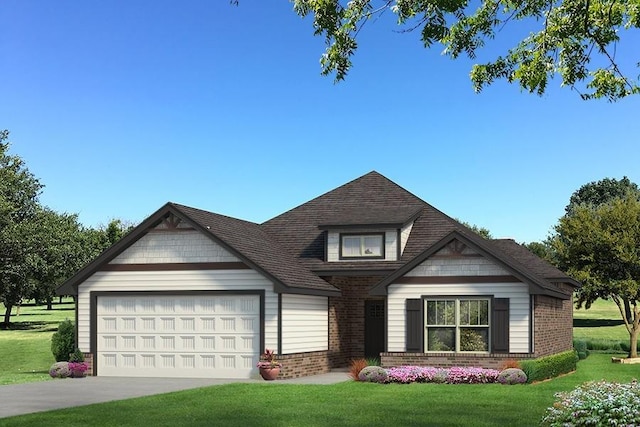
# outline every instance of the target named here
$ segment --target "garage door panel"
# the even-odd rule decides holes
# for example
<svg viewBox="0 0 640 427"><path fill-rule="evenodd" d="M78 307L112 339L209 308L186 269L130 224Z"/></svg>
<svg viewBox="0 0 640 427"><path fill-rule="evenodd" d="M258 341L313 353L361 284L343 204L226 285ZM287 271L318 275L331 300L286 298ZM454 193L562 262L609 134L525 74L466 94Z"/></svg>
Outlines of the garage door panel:
<svg viewBox="0 0 640 427"><path fill-rule="evenodd" d="M256 371L255 366L260 349L259 297L255 295L230 295L217 297L188 296L118 297L102 296L98 297L98 326L97 349L98 375L111 376L207 377L230 378L246 378Z"/></svg>

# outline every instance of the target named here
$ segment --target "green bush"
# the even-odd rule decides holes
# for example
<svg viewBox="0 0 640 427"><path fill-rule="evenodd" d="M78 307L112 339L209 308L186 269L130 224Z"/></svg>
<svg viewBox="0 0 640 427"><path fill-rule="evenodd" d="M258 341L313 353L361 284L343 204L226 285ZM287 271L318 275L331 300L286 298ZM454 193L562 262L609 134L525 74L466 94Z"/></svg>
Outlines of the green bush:
<svg viewBox="0 0 640 427"><path fill-rule="evenodd" d="M78 348L76 348L74 352L70 355L69 362L84 362L84 355L82 351Z"/></svg>
<svg viewBox="0 0 640 427"><path fill-rule="evenodd" d="M75 329L73 323L68 319L60 323L60 324L57 332L53 334L51 342L51 350L57 362L65 361L69 361L70 356L76 348L75 337Z"/></svg>
<svg viewBox="0 0 640 427"><path fill-rule="evenodd" d="M581 360L586 359L587 355L588 357L589 352L586 340L574 340L574 348L577 353L579 359Z"/></svg>
<svg viewBox="0 0 640 427"><path fill-rule="evenodd" d="M520 362L522 370L527 374L528 382L541 381L546 379L555 377L562 374L574 371L577 365L578 357L574 350L570 350L565 352L530 360L523 360Z"/></svg>
<svg viewBox="0 0 640 427"><path fill-rule="evenodd" d="M541 425L546 426L603 426L607 425L618 426L635 426L640 425L640 385L635 381L629 384L610 383L603 381L586 383L569 392L562 392L555 395L557 400L552 407L548 408L546 414L542 420Z"/></svg>

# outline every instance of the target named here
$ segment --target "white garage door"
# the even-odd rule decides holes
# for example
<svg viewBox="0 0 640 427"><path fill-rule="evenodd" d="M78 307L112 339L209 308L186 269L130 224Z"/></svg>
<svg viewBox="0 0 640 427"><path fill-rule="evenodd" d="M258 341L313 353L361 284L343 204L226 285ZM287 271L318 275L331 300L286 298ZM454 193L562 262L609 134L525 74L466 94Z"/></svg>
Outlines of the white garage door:
<svg viewBox="0 0 640 427"><path fill-rule="evenodd" d="M97 374L101 376L247 378L251 375L259 356L260 334L259 295L229 295L137 296L99 296L97 302Z"/></svg>

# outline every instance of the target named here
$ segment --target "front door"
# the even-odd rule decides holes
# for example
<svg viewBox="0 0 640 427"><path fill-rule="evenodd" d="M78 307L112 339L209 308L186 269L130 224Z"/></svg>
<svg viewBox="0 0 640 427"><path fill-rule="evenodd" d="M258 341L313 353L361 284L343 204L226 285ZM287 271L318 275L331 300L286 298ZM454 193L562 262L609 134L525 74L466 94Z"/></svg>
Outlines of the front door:
<svg viewBox="0 0 640 427"><path fill-rule="evenodd" d="M365 301L365 357L370 358L379 358L381 353L385 351L385 301Z"/></svg>

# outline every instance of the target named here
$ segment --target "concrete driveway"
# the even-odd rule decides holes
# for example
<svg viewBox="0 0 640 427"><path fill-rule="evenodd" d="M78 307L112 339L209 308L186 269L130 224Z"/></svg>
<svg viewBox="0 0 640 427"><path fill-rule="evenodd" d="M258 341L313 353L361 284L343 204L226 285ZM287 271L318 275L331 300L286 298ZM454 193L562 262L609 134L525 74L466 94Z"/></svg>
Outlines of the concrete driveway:
<svg viewBox="0 0 640 427"><path fill-rule="evenodd" d="M81 379L67 379L11 385L0 385L0 418L91 404L158 394L236 382L275 384L331 384L349 380L346 372L332 372L330 373L288 380L280 380L268 382L261 380L190 379L186 378L140 378L118 377L89 377Z"/></svg>

